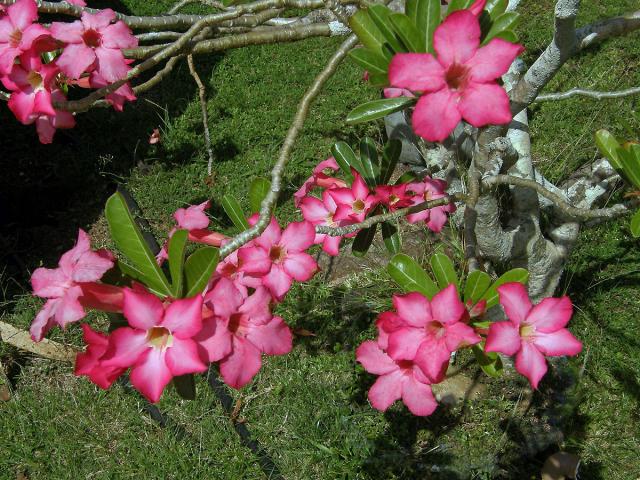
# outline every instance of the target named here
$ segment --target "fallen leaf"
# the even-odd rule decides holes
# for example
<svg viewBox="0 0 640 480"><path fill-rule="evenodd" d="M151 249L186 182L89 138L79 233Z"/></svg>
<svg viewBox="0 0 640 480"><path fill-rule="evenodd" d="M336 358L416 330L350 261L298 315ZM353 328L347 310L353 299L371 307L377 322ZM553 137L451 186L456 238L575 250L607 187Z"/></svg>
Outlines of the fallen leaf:
<svg viewBox="0 0 640 480"><path fill-rule="evenodd" d="M156 144L160 143L161 140L159 128L155 128L149 138L149 144L153 145Z"/></svg>
<svg viewBox="0 0 640 480"><path fill-rule="evenodd" d="M306 329L302 328L294 328L293 331L294 335L302 337L313 337L317 336L316 334Z"/></svg>

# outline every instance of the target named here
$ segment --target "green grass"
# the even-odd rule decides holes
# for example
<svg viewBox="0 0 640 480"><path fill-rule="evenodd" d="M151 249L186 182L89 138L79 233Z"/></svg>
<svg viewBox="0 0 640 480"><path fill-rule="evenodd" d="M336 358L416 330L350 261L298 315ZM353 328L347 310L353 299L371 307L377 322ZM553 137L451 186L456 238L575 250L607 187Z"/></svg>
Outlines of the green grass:
<svg viewBox="0 0 640 480"><path fill-rule="evenodd" d="M374 379L355 364L354 349L363 340L374 337L373 319L389 306L394 286L383 271L364 270L339 287L328 287L319 277L307 285L297 285L277 311L291 326L312 331L316 336L297 338L291 355L268 358L254 383L232 396L243 400L240 417L286 479L536 478L546 454L562 449L578 453L584 461L583 478L632 479L640 476L636 439L640 437L640 346L636 336L640 330L640 254L623 221L585 231L574 251L562 285L577 306L571 330L586 344L585 352L571 362L559 362L531 400L522 394L526 382L511 373L499 381L483 381L480 398L452 407L440 407L431 419L416 419L398 404L382 415L369 407L365 394ZM78 116L78 128L60 134L54 146L37 146L32 127L20 127L2 108L0 198L1 227L0 311L5 321L27 328L41 303L27 294L29 274L40 265L52 266L62 252L71 246L78 226L89 229L99 245L109 245L101 208L116 183L122 182L132 191L159 237L166 235L174 209L212 197L215 227L230 233L231 225L218 205L223 194L234 193L246 209L246 192L251 178L268 175L301 96L341 39L317 39L289 45L252 47L198 59L198 68L208 88L208 108L216 160L213 182L208 181L197 92L184 64L159 89L126 108L124 115L102 110ZM116 385L106 393L72 374L72 367L25 355L0 343L0 360L11 365L15 388L11 400L0 403L0 479L14 479L19 472L31 478L172 478L265 479L255 455L244 446L203 378L198 381L199 400L187 403L168 390L158 406L173 422L163 429L149 418L139 397ZM597 155L591 135L599 127L626 135L621 118L637 105L633 99L599 102L577 99L536 105L530 116L535 161L549 177L558 180ZM364 133L380 139L380 126L347 127L343 116L355 105L378 95L360 81L361 72L347 61L314 106L285 175L285 192L277 215L286 220L296 218L290 197L338 138L353 141ZM638 35L612 41L569 62L547 90L561 91L576 87L611 90L640 84ZM525 17L519 32L531 60L549 41L552 1L524 1L521 9ZM637 8L633 0L583 1L581 24ZM171 4L125 0L124 5L135 14L159 11ZM64 332L55 329L50 338L80 346L80 329L74 325ZM157 126L162 130L162 144L149 147L147 138ZM104 326L105 319L93 314L92 323ZM465 366L470 359L462 354L457 364ZM468 376L480 375L474 367L467 368Z"/></svg>

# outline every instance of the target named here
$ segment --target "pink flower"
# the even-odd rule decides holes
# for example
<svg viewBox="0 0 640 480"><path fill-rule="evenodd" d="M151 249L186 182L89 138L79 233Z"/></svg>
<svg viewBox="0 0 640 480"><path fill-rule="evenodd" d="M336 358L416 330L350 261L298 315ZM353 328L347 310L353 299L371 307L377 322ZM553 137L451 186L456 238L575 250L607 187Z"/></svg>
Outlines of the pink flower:
<svg viewBox="0 0 640 480"><path fill-rule="evenodd" d="M248 295L247 287L255 289L262 286L262 282L261 278L251 276L245 273L242 269L242 263L238 256L238 250L236 250L222 260L216 267L216 272L211 283L213 286L219 278L225 278L231 280L234 284L245 296ZM249 247L253 246L253 241L245 245Z"/></svg>
<svg viewBox="0 0 640 480"><path fill-rule="evenodd" d="M124 103L128 101L133 101L137 99L131 87L127 82L113 92L106 95L105 100L114 107L115 110L120 112L123 111ZM98 89L106 86L110 84L105 78L96 71L90 73L89 82L90 87Z"/></svg>
<svg viewBox="0 0 640 480"><path fill-rule="evenodd" d="M338 227L347 225L354 222L345 221L337 222L334 219L337 209L337 205L327 189L322 193L322 200L315 197L309 196L304 198L299 206L302 212L304 219L312 223L314 226L321 225L332 227ZM322 244L323 251L332 256L337 256L339 253L339 245L343 236L332 236L325 234L315 234L314 244Z"/></svg>
<svg viewBox="0 0 640 480"><path fill-rule="evenodd" d="M390 212L407 207L415 203L412 198L407 192L409 184L401 184L399 185L385 185L377 186L375 190L377 199L378 202L386 207Z"/></svg>
<svg viewBox="0 0 640 480"><path fill-rule="evenodd" d="M254 240L253 246L241 248L238 252L238 258L242 263L241 270L250 275L261 277L263 283L269 290L275 299L280 301L289 290L293 280L301 282L309 280L319 270L316 261L304 251L314 244L315 236L315 227L308 221L290 223L283 232L276 219L272 218L270 224L262 234ZM255 223L257 216L250 218L250 223Z"/></svg>
<svg viewBox="0 0 640 480"><path fill-rule="evenodd" d="M129 70L128 63L125 59L121 49L137 47L138 42L127 25L120 21L110 24L116 17L115 12L109 8L94 14L83 12L81 20L70 23L53 22L51 26L51 33L54 38L67 44L57 61L60 68L69 78L78 79L82 73L95 70L103 81L111 83L124 78Z"/></svg>
<svg viewBox="0 0 640 480"><path fill-rule="evenodd" d="M369 188L359 173L352 169L352 173L354 178L351 187L339 188L334 188L327 191L331 196L337 205L337 209L334 215L334 221L347 221L353 223L362 222L368 213L377 203L377 199L375 195L370 192Z"/></svg>
<svg viewBox="0 0 640 480"><path fill-rule="evenodd" d="M55 269L39 268L34 271L31 278L34 295L48 299L32 323L30 330L31 335L34 341L40 341L47 332L55 325L65 328L67 324L82 319L86 313L79 299L83 294L83 285L87 282L97 282L105 272L114 266L113 255L105 250L91 251L89 236L80 228L76 245L60 257L59 267Z"/></svg>
<svg viewBox="0 0 640 480"><path fill-rule="evenodd" d="M207 305L215 314L204 321L203 329L196 338L200 345L207 353L210 362L220 361L220 372L225 382L233 388L240 388L249 383L261 368L261 354L282 355L290 352L292 345L292 334L282 318L272 315L270 311L271 296L265 288L259 286L252 295L246 296L228 279L222 277L206 296Z"/></svg>
<svg viewBox="0 0 640 480"><path fill-rule="evenodd" d="M516 354L515 366L518 372L528 378L532 387L536 388L547 370L545 356L577 355L582 349L582 344L565 328L572 315L572 303L566 295L560 298L545 298L539 304L532 306L525 287L519 283L508 283L498 287L501 304L509 320L491 324L485 347L486 352L499 352L510 356Z"/></svg>
<svg viewBox="0 0 640 480"><path fill-rule="evenodd" d="M428 416L436 409L437 403L434 397L428 380L418 366L410 360L395 360L385 353L375 341L366 341L356 349L356 359L370 373L380 375L369 391L368 396L372 406L378 410L385 411L397 400L401 399L413 414L419 416Z"/></svg>
<svg viewBox="0 0 640 480"><path fill-rule="evenodd" d="M52 143L55 133L57 129L70 129L76 126L75 117L71 112L54 109L54 115L46 114L32 115L28 123L35 123L40 142L44 144L48 144ZM51 91L51 98L53 102L61 102L66 100L66 98L61 90L55 89Z"/></svg>
<svg viewBox="0 0 640 480"><path fill-rule="evenodd" d="M38 18L36 1L32 0L18 0L6 9L6 15L0 17L0 75L5 75L10 73L16 58L25 52L30 51L38 41L46 39L50 34L46 28L41 25L32 23Z"/></svg>
<svg viewBox="0 0 640 480"><path fill-rule="evenodd" d="M486 0L475 0L475 2L467 9L477 17L479 17L481 14L485 6L486 2ZM449 0L444 0L447 4L451 1Z"/></svg>
<svg viewBox="0 0 640 480"><path fill-rule="evenodd" d="M86 351L82 353L78 353L76 357L76 362L74 374L78 376L83 375L88 376L91 381L102 389L108 389L118 377L126 371L126 368L118 367L109 367L101 365L101 360L108 348L109 338L107 335L92 330L88 324L82 324L84 342L88 345Z"/></svg>
<svg viewBox="0 0 640 480"><path fill-rule="evenodd" d="M101 362L102 367L131 368L130 379L133 386L137 389L150 401L154 403L158 401L165 386L176 376L207 371L207 366L200 357L197 344L193 339L202 329L202 312L203 298L199 294L192 298L176 300L166 306L155 296L149 292L125 288L123 312L130 326L116 329L111 335L109 349Z"/></svg>
<svg viewBox="0 0 640 480"><path fill-rule="evenodd" d="M384 312L380 317L380 326L389 337L383 341L388 342L387 353L395 360L412 360L419 366L431 382L441 381L444 376L451 353L463 346L477 344L482 339L464 321L467 316L467 310L459 298L455 285L449 285L430 301L420 293L415 292L404 295L393 295L393 302L397 312Z"/></svg>
<svg viewBox="0 0 640 480"><path fill-rule="evenodd" d="M433 179L427 177L421 182L412 183L407 186L407 194L414 192L411 205L417 205L427 201L438 199L446 196L446 190L447 184L443 180ZM454 202L449 204L424 210L420 212L407 215L407 220L411 223L416 223L423 220L426 222L428 228L437 233L441 231L447 219L447 213L454 213L456 209Z"/></svg>
<svg viewBox="0 0 640 480"><path fill-rule="evenodd" d="M9 74L1 79L5 87L12 91L8 104L10 109L21 123L28 124L33 123L34 119L42 115L56 116L52 103L51 91L54 86L54 82L59 70L55 64L42 64L39 53L29 52L21 55L19 64L14 65Z"/></svg>
<svg viewBox="0 0 640 480"><path fill-rule="evenodd" d="M386 88L382 91L385 98L389 98L408 97L412 98L416 96L409 90L401 88L396 88L390 87L392 88Z"/></svg>
<svg viewBox="0 0 640 480"><path fill-rule="evenodd" d="M414 92L423 92L415 107L411 122L416 133L429 141L443 141L463 118L473 126L480 127L490 124L505 124L512 120L508 95L496 80L506 73L511 63L523 50L522 46L499 39L493 39L486 46L479 48L481 31L478 18L468 10L461 10L450 14L434 33L434 47L437 54L437 60L432 54L416 53L401 53L394 56L389 67L389 81L393 87L404 88Z"/></svg>
<svg viewBox="0 0 640 480"><path fill-rule="evenodd" d="M314 168L312 176L306 180L302 186L294 195L294 200L296 207L299 207L302 200L310 191L317 186L328 189L328 188L345 187L346 183L342 180L335 178L331 176L340 168L334 158L331 157L326 160L321 162Z"/></svg>
<svg viewBox="0 0 640 480"><path fill-rule="evenodd" d="M86 2L83 0L64 0L73 5L74 5L82 7L86 7Z"/></svg>

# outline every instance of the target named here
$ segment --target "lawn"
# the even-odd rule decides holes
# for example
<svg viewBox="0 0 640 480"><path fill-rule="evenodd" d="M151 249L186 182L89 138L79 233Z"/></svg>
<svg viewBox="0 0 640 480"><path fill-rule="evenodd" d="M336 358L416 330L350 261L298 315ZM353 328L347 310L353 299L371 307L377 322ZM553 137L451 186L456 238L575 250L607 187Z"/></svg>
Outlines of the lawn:
<svg viewBox="0 0 640 480"><path fill-rule="evenodd" d="M220 401L220 390L210 388L204 376L198 379L198 400L189 403L169 389L158 405L165 421L155 422L142 398L121 384L102 392L83 378L73 377L72 366L32 357L0 343L0 362L10 370L11 398L0 402L0 479L51 479L64 478L161 478L250 479L275 478L298 479L443 479L536 478L546 457L560 449L578 454L583 462L582 479L639 479L640 394L640 250L622 221L583 231L560 287L576 304L571 330L586 346L576 359L558 362L537 393L530 395L523 380L511 373L499 380L486 381L463 354L456 362L466 377L479 380L477 397L438 409L432 417L417 420L398 404L383 415L369 407L365 393L374 380L355 363L354 349L361 341L374 337L374 316L390 306L390 295L397 289L383 269L373 267L351 273L342 284L329 287L320 276L308 284L297 285L276 311L293 327L313 332L316 336L296 338L291 355L267 358L264 368L252 384L241 391L221 390L239 404L237 429L246 428L259 446L257 454L243 444ZM225 193L234 193L244 206L250 179L268 174L302 95L341 39L315 39L294 44L252 47L197 59L197 66L209 92L208 111L216 160L213 179L206 178L206 158L197 92L185 62L160 87L127 107L122 115L102 109L78 116L78 128L60 132L54 145L40 146L31 127L18 126L5 107L0 109L0 311L2 320L26 329L42 303L29 294L29 274L40 265L51 266L72 244L79 226L90 231L98 246L110 246L101 209L117 184L125 185L134 195L157 236L164 239L176 208L212 198L214 226L227 233L233 228L218 204ZM602 127L626 137L628 127L638 132L637 99L599 101L576 99L538 104L530 111L534 161L549 177L560 181L580 165L596 157L593 132ZM365 134L381 140L380 125L346 126L344 116L353 106L378 95L361 81L362 72L347 60L319 98L294 150L277 216L285 220L296 218L291 197L316 163L330 155L330 147L338 138L353 142ZM575 87L610 90L640 85L640 42L637 35L609 42L570 61L547 90L562 91ZM529 61L544 48L551 34L552 0L524 0L520 8L524 18L518 31ZM637 0L585 0L579 20L581 24L637 9ZM124 1L113 8L139 13L164 10L173 2ZM81 346L80 329L74 325L65 332L53 331L50 339ZM162 142L154 147L147 142L154 127L161 130ZM106 320L92 313L97 326ZM456 244L456 232L447 240Z"/></svg>

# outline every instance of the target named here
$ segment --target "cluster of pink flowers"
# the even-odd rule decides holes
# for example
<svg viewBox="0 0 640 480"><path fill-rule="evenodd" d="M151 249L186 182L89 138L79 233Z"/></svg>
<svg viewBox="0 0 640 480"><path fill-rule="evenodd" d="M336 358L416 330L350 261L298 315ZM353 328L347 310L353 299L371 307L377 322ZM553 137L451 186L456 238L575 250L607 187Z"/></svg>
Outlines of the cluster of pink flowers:
<svg viewBox="0 0 640 480"><path fill-rule="evenodd" d="M378 205L383 206L390 212L446 196L446 182L426 177L422 180L394 185L380 185L371 190L360 174L352 168L351 172L353 179L351 185L332 176L340 169L335 159L331 157L317 166L313 174L294 195L296 204L300 209L304 218L313 225L340 227L362 222ZM446 205L424 210L420 212L407 215L407 219L410 223L425 222L428 228L437 233L441 231L447 219L447 214L453 213L457 207L451 203ZM314 243L322 245L322 249L328 254L333 256L338 255L342 237L323 234L317 234ZM314 187L321 187L323 190L320 198L310 195ZM356 232L345 236L353 237Z"/></svg>
<svg viewBox="0 0 640 480"><path fill-rule="evenodd" d="M54 22L47 28L37 22L38 18L37 6L35 0L20 0L6 8L0 18L0 82L11 92L8 105L20 123L27 125L35 124L41 143L51 143L56 129L67 129L75 127L75 118L70 112L54 109L54 103L66 101L65 88L69 85L81 85L92 88L99 88L124 78L130 69L129 62L122 53L122 49L137 47L137 40L126 25L121 20L114 23L116 16L112 10L106 9L95 14L83 13L81 19L72 23ZM135 96L129 85L125 84L105 98L117 110L122 111L124 102L134 100ZM52 56L59 50L63 52L49 63L42 63L43 53ZM76 0L75 5L83 6L84 2Z"/></svg>
<svg viewBox="0 0 640 480"><path fill-rule="evenodd" d="M509 320L492 323L488 329L474 326L471 316L483 313L484 307L480 308L481 312L469 312L459 297L455 285L450 285L439 293L430 301L419 292L393 296L394 312L383 312L377 320L378 337L376 341L366 341L356 350L357 359L368 372L379 376L368 394L372 407L383 411L400 398L413 414L420 416L430 415L438 407L430 386L444 380L451 354L458 349L485 342L485 351L516 356L516 370L527 378L533 388L537 388L539 382L547 370L546 356L575 355L581 351L582 344L565 328L572 315L572 305L568 297L546 299L532 307L525 287L519 283L508 283L498 287L500 302Z"/></svg>

